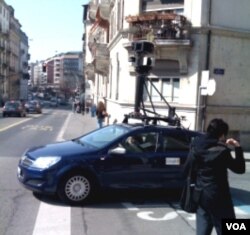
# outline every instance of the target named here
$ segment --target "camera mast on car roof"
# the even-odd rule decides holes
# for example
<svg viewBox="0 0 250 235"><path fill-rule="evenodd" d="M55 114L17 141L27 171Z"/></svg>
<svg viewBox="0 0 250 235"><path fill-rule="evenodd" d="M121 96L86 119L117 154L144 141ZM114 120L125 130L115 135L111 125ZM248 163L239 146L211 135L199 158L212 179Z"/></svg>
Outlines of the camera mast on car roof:
<svg viewBox="0 0 250 235"><path fill-rule="evenodd" d="M154 56L153 58L154 50L154 44L151 42L143 40L140 41L132 42L132 50L135 55L129 58L129 62L132 62L133 66L135 66L136 76L136 86L135 97L134 112L125 115L123 123L128 123L128 119L137 119L141 120L146 124L158 124L159 121L163 121L168 123L169 125L176 126L181 126L181 118L177 116L175 111L175 107L171 107L164 97L148 77L148 75L154 64ZM151 97L146 83L150 83L151 85L159 95L164 102L168 108L168 116L160 115L162 114L157 113ZM149 98L151 109L147 109L144 103L143 94L144 90L145 90Z"/></svg>

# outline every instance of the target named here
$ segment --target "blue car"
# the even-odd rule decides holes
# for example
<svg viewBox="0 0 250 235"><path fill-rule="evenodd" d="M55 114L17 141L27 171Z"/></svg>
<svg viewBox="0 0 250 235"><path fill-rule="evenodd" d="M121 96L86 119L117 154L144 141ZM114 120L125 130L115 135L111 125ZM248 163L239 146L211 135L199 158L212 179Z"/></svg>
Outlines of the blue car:
<svg viewBox="0 0 250 235"><path fill-rule="evenodd" d="M18 167L18 179L26 188L36 192L42 193L57 194L65 202L71 204L76 204L87 202L102 188L130 189L140 188L145 189L168 188L178 188L182 186L183 182L181 175L182 170L188 154L190 143L193 137L200 135L200 133L178 127L153 125L133 124L127 124L123 123L108 126L91 132L78 138L69 141L59 142L29 149L21 158Z"/></svg>

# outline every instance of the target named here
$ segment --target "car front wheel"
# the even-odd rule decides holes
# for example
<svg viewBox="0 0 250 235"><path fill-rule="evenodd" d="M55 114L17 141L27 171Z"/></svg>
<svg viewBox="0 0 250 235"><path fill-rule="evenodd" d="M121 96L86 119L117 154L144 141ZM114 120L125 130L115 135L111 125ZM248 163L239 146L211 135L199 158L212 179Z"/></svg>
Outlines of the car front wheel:
<svg viewBox="0 0 250 235"><path fill-rule="evenodd" d="M89 201L89 200L93 193L94 189L94 184L89 176L86 176L80 173L72 173L64 177L64 178L59 185L58 192L59 197L65 202L67 203L76 205L79 204Z"/></svg>

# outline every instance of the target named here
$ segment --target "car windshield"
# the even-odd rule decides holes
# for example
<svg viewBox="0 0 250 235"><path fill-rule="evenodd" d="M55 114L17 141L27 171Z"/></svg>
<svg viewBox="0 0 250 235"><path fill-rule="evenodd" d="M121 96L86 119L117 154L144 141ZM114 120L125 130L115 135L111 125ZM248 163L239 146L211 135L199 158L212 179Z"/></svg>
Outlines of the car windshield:
<svg viewBox="0 0 250 235"><path fill-rule="evenodd" d="M116 125L111 125L100 129L98 129L95 131L88 134L77 139L74 140L76 141L80 141L81 143L90 145L97 148L101 148L105 146L116 139L123 135L129 131L129 129L122 126Z"/></svg>
<svg viewBox="0 0 250 235"><path fill-rule="evenodd" d="M19 103L15 102L6 102L5 106L8 107L13 107L17 108L19 105Z"/></svg>

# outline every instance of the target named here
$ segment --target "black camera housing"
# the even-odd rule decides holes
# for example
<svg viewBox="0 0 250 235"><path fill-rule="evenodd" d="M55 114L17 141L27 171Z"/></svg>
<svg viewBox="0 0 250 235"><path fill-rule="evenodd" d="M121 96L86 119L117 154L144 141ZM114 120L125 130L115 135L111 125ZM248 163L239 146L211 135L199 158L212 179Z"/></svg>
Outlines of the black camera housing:
<svg viewBox="0 0 250 235"><path fill-rule="evenodd" d="M135 53L151 54L154 52L154 44L148 41L135 41L137 42L132 42L132 51L137 52Z"/></svg>

